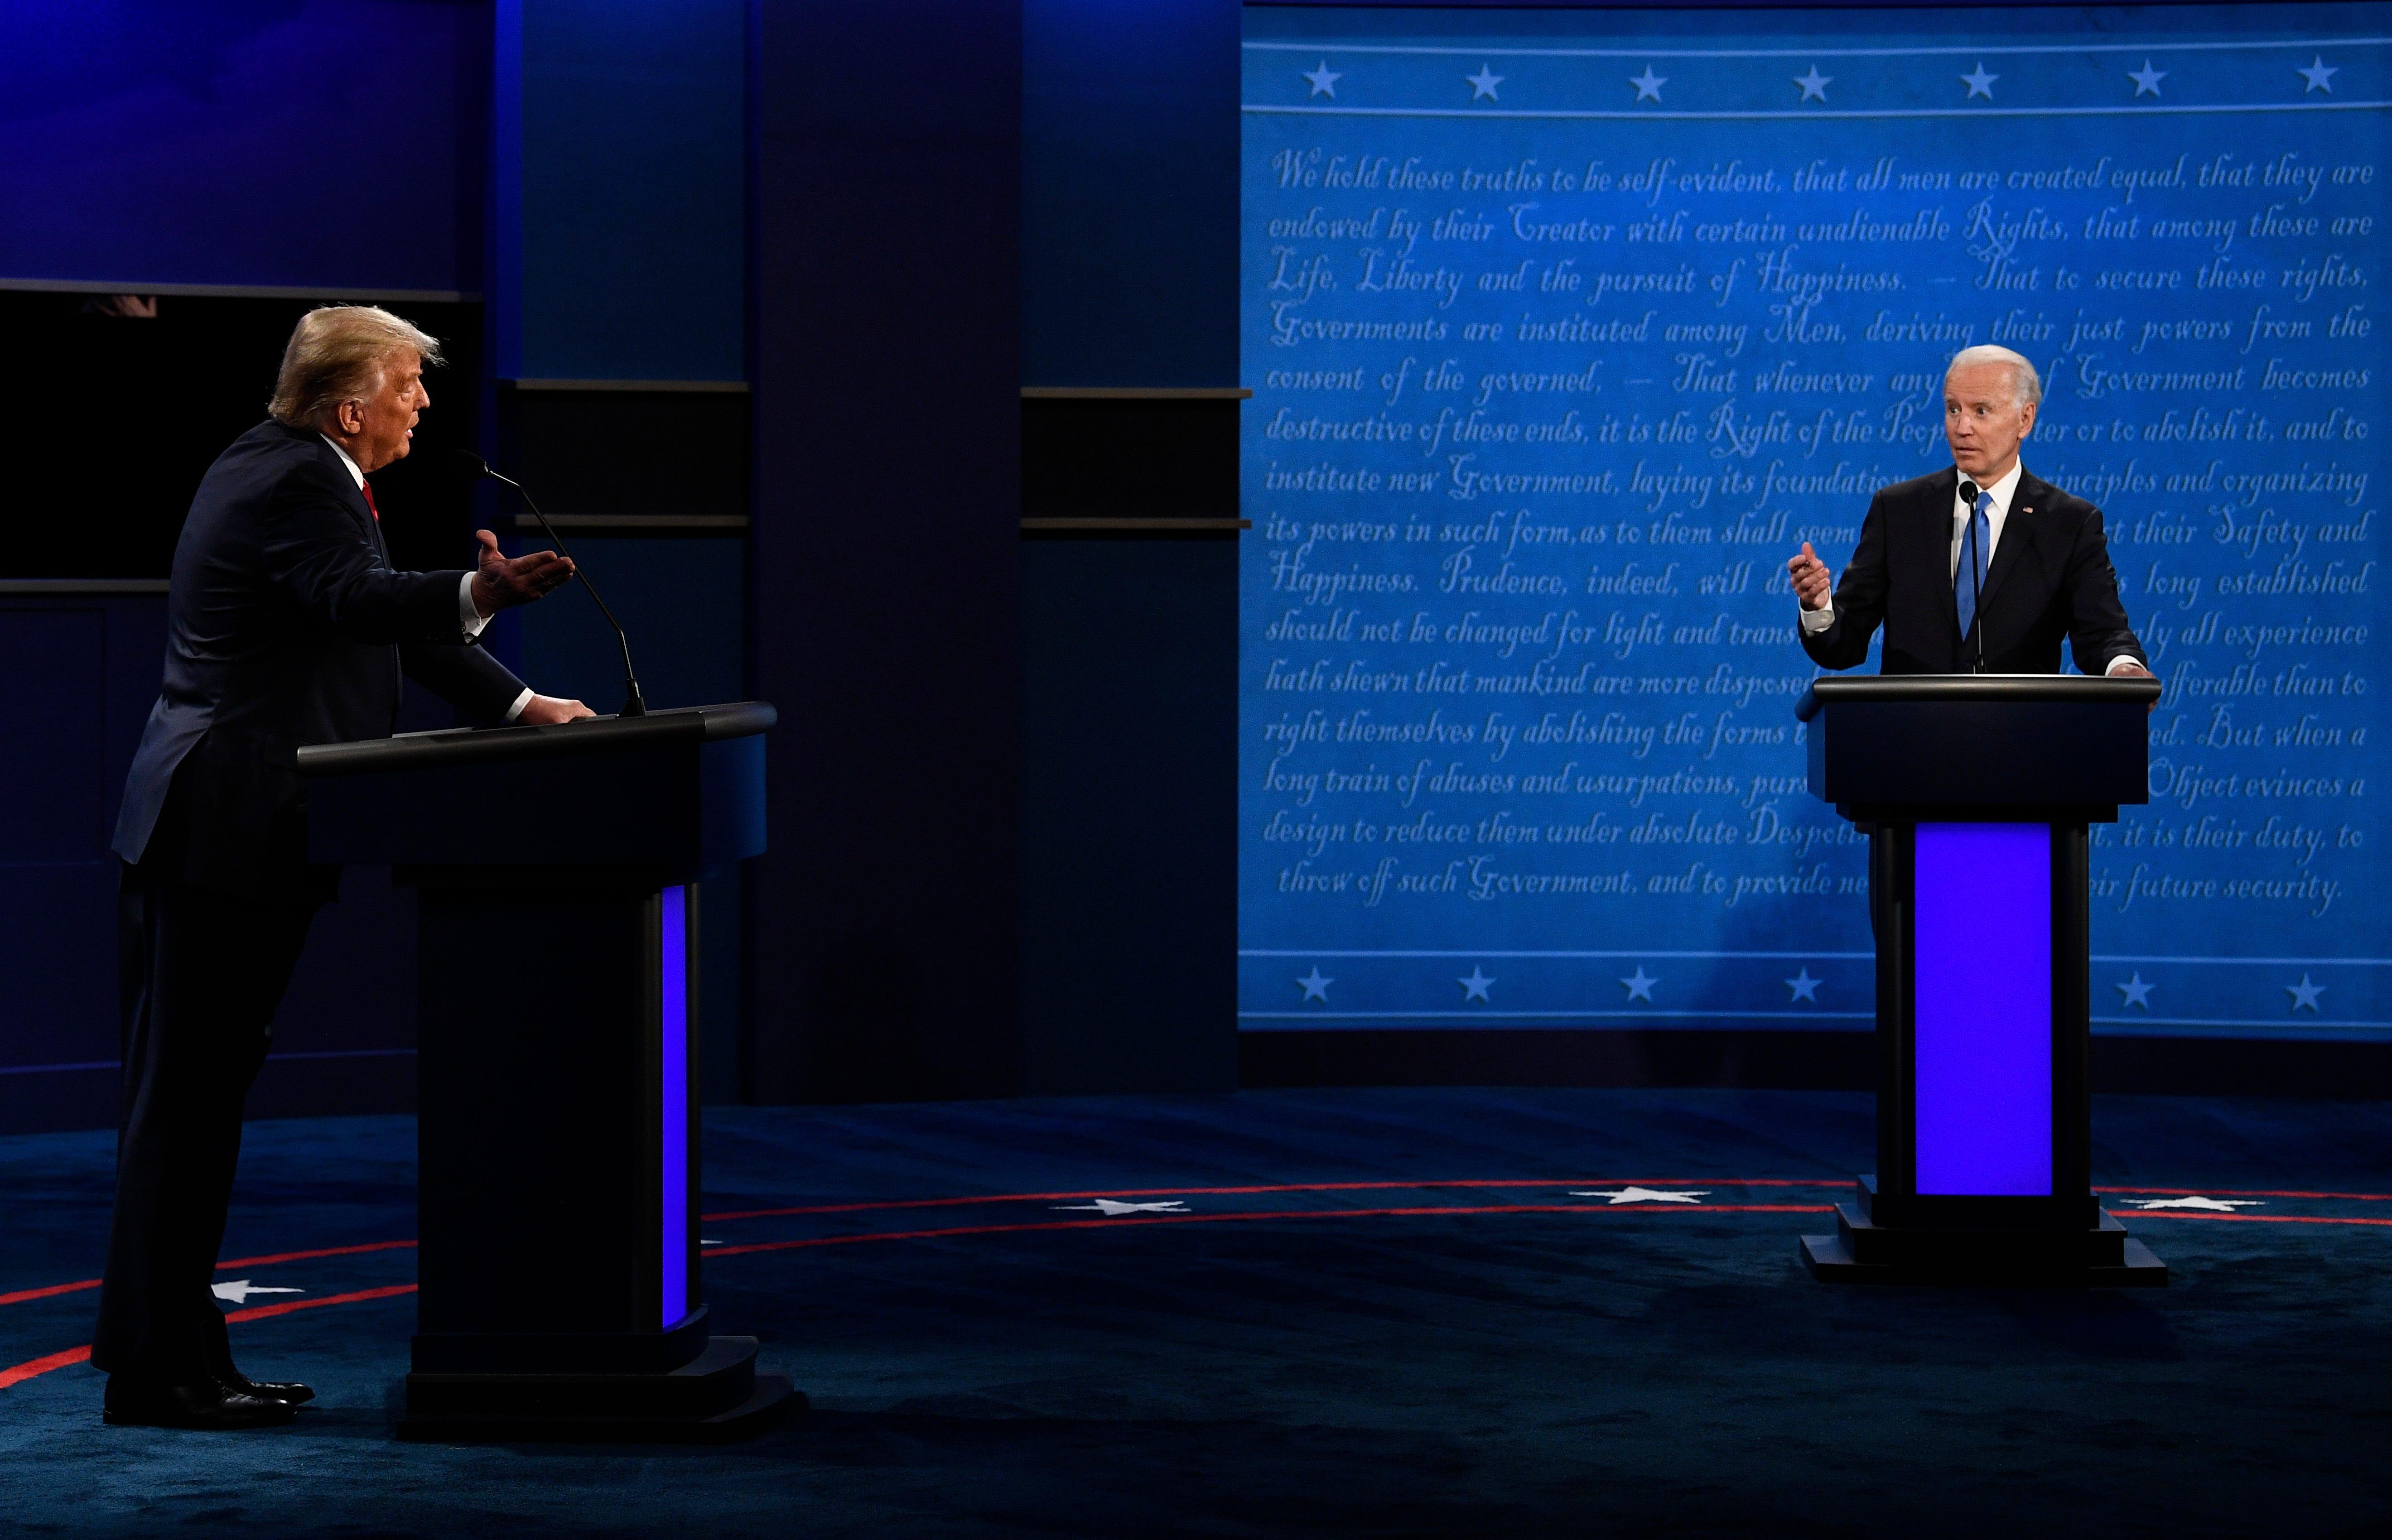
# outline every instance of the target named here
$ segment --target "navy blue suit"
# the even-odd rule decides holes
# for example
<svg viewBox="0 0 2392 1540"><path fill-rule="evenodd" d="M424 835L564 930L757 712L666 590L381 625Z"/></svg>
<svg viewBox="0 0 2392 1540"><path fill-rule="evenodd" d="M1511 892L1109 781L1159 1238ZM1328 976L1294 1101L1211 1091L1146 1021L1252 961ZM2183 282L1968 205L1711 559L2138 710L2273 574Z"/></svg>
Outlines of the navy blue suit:
<svg viewBox="0 0 2392 1540"><path fill-rule="evenodd" d="M1980 632L1987 673L2058 673L2062 641L2070 642L2080 672L2100 677L2117 655L2149 665L2122 605L2098 507L2022 472L1984 580L1975 625L1967 638L1959 632L1950 555L1958 472L1947 469L1878 491L1833 596L1834 624L1819 633L1799 632L1805 652L1822 667L1845 670L1865 661L1873 632L1884 626L1883 674L1973 673Z"/></svg>
<svg viewBox="0 0 2392 1540"><path fill-rule="evenodd" d="M459 603L463 570L420 574L393 570L379 524L338 453L318 434L266 421L240 437L205 473L178 541L172 573L163 686L133 761L112 847L126 864L119 910L124 1081L116 1199L93 1362L112 1374L184 1386L232 1373L222 1319L210 1290L239 1149L241 1106L270 1043L271 1023L318 904L331 895L338 871L307 863L305 796L292 758L297 745L388 736L396 725L404 672L481 722L500 721L524 687L464 633Z"/></svg>

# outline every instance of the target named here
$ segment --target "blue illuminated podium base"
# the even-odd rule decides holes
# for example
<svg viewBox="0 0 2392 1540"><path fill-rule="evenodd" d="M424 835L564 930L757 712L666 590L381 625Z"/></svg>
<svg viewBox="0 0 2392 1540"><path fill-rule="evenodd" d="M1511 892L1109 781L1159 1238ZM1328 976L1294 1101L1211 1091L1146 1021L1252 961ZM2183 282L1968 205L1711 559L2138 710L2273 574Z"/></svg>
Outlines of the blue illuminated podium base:
<svg viewBox="0 0 2392 1540"><path fill-rule="evenodd" d="M1856 1201L1837 1204L1838 1233L1800 1237L1801 1255L1813 1276L1824 1282L1956 1285L2091 1287L2166 1287L2167 1267L2113 1217L2096 1209L2097 1224L2074 1229L1930 1228L1879 1225L1872 1216L1877 1197L1873 1179L1862 1177Z"/></svg>

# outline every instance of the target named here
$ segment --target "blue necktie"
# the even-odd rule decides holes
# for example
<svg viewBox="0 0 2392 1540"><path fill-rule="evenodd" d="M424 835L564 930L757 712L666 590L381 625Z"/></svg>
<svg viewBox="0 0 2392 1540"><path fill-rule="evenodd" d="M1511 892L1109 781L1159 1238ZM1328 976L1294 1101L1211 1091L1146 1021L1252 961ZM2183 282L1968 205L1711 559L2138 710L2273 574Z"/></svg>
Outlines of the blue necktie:
<svg viewBox="0 0 2392 1540"><path fill-rule="evenodd" d="M1989 493L1981 492L1976 499L1968 532L1963 537L1959 560L1955 576L1955 594L1960 635L1966 639L1975 619L1977 595L1981 592L1986 557L1990 549L1990 529L1988 512L1993 500Z"/></svg>

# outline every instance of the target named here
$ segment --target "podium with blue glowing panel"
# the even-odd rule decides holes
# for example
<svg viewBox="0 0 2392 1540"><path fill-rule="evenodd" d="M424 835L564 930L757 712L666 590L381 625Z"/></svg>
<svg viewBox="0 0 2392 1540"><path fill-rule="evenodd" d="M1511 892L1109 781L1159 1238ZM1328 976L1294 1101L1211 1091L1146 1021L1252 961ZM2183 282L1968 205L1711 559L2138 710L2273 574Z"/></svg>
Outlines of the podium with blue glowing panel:
<svg viewBox="0 0 2392 1540"><path fill-rule="evenodd" d="M772 706L748 702L548 726L427 732L299 749L315 860L386 865L418 896L419 1313L399 1437L413 1440L701 1441L742 1435L792 1402L787 1379L755 1374L756 1339L710 1335L697 1268L698 1127L694 1022L696 873L764 849L764 732L776 720Z"/></svg>
<svg viewBox="0 0 2392 1540"><path fill-rule="evenodd" d="M1801 1252L1814 1275L1825 1281L2163 1286L2165 1266L2100 1206L2090 1189L2088 825L2115 821L2119 805L2147 802L2148 709L2161 688L2153 679L2038 676L1880 676L1815 680L1796 708L1808 724L1809 789L1870 834L1869 902L1877 946L1878 1171L1860 1178L1856 1200L1838 1205L1838 1233L1801 1237Z"/></svg>

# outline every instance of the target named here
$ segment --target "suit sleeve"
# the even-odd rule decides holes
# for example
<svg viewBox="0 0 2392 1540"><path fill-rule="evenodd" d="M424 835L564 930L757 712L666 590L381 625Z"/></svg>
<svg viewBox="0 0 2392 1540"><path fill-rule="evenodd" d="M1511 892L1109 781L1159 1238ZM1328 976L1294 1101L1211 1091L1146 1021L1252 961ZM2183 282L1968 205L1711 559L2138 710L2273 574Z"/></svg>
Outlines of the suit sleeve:
<svg viewBox="0 0 2392 1540"><path fill-rule="evenodd" d="M350 641L370 644L419 643L462 644L465 640L458 620L456 595L463 572L404 573L388 567L364 535L326 470L310 464L288 476L270 502L260 543L261 566L267 580L315 622Z"/></svg>
<svg viewBox="0 0 2392 1540"><path fill-rule="evenodd" d="M2149 669L2149 660L2129 624L2119 592L2116 574L2107 552L2103 517L2098 509L2091 511L2080 528L2061 582L2061 596L2069 610L2069 632L2074 662L2082 674L2101 676L2112 660L2124 654Z"/></svg>
<svg viewBox="0 0 2392 1540"><path fill-rule="evenodd" d="M512 671L478 645L461 646L410 643L401 645L400 655L405 675L446 700L475 726L498 725L526 687Z"/></svg>
<svg viewBox="0 0 2392 1540"><path fill-rule="evenodd" d="M1855 549L1838 583L1832 601L1835 621L1826 629L1814 633L1797 629L1802 647L1814 661L1825 669L1849 669L1866 661L1871 639L1884 619L1888 584L1883 494L1873 498Z"/></svg>

